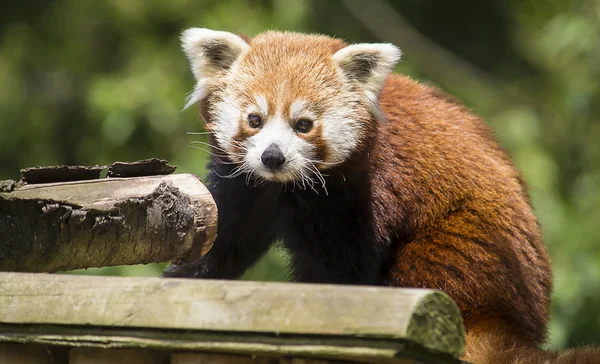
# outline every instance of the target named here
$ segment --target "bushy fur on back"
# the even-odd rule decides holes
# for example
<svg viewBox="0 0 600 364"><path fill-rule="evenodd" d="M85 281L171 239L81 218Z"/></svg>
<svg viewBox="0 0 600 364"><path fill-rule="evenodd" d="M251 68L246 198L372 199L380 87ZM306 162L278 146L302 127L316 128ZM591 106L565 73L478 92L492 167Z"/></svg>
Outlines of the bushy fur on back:
<svg viewBox="0 0 600 364"><path fill-rule="evenodd" d="M209 187L219 210L218 236L211 251L198 262L168 269L166 276L235 279L267 250L273 241L281 238L293 257L294 280L304 282L382 285L441 289L459 304L468 334L467 358L482 359L489 348L498 353L518 347L532 360L542 352L533 349L545 340L551 289L549 259L521 177L481 119L439 91L401 76L389 75L401 52L390 44L345 45L342 41L324 36L269 32L247 41L230 33L194 29L184 32L183 44L198 83L191 99L199 104L213 136L214 154L210 164ZM275 171L264 159L265 151L275 145L282 163ZM490 341L485 338L498 332L508 339ZM309 120L311 127L307 132L298 125L300 120Z"/></svg>

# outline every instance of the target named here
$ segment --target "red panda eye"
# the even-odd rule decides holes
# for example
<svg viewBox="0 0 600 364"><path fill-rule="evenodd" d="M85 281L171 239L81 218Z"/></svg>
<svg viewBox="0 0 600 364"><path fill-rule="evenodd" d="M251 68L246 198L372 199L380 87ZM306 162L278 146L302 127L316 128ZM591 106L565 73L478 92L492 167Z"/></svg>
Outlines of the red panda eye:
<svg viewBox="0 0 600 364"><path fill-rule="evenodd" d="M304 119L299 119L296 123L295 128L298 132L305 133L309 132L312 128L313 124L313 122L309 119L302 118Z"/></svg>
<svg viewBox="0 0 600 364"><path fill-rule="evenodd" d="M248 121L249 125L253 128L257 128L261 126L262 124L262 117L259 115L255 114L251 114L249 115L248 116Z"/></svg>

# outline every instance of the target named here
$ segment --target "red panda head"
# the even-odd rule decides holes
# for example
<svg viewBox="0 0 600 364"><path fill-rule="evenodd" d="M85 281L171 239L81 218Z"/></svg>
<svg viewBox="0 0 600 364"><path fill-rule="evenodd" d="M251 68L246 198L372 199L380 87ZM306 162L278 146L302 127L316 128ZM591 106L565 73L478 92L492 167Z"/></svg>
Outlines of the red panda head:
<svg viewBox="0 0 600 364"><path fill-rule="evenodd" d="M374 119L381 117L378 102L378 96L388 75L400 57L400 49L390 44L361 44L347 45L339 40L324 36L277 32L266 32L248 41L232 33L195 28L182 32L182 44L197 82L186 106L201 102L205 108L203 112L220 150L226 151L229 159L240 165L240 170L262 179L283 182L302 180L313 174L344 162L362 145Z"/></svg>

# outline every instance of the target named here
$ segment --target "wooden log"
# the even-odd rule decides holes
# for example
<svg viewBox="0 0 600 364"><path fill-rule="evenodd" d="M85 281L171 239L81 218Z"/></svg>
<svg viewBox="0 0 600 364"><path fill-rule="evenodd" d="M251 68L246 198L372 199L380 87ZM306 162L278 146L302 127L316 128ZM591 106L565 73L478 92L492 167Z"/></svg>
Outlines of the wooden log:
<svg viewBox="0 0 600 364"><path fill-rule="evenodd" d="M381 362L385 359L393 360L402 350L413 356L444 353L449 357L461 355L464 345L464 334L460 312L450 298L441 292L429 290L328 285L176 279L107 277L11 273L1 273L0 279L0 341L63 345L75 345L84 331L88 333L82 341L84 345L95 344L136 347L212 351L246 354L288 355L302 357L366 358ZM51 329L47 325L64 325L61 330ZM106 331L112 327L120 330ZM88 329L91 324L97 329Z"/></svg>
<svg viewBox="0 0 600 364"><path fill-rule="evenodd" d="M70 182L35 184L14 187L11 192L0 192L0 271L52 272L94 267L174 261L180 263L197 259L209 249L216 236L217 210L210 193L198 178L189 174L127 178L109 178Z"/></svg>

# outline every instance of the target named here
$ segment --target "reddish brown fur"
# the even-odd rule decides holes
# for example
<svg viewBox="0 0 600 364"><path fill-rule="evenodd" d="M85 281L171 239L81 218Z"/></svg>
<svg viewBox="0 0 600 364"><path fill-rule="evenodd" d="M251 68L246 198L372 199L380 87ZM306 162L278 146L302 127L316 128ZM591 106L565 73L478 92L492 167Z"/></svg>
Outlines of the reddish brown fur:
<svg viewBox="0 0 600 364"><path fill-rule="evenodd" d="M377 136L372 148L370 162L373 179L372 195L378 233L401 232L404 236L387 236L388 241L403 241L392 249L393 258L386 276L389 285L404 287L438 288L446 292L456 301L463 314L468 339L465 359L477 363L545 363L547 359L557 363L590 363L600 358L597 348L560 354L541 351L537 346L544 342L549 314L551 279L550 263L521 176L498 145L488 127L478 118L439 91L417 83L405 77L391 75L379 99L389 122L377 125Z"/></svg>
<svg viewBox="0 0 600 364"><path fill-rule="evenodd" d="M309 132L305 134L299 134L300 137L307 140L309 142L316 148L315 159L322 161L328 159L328 152L327 143L325 143L323 136L322 125L317 123Z"/></svg>
<svg viewBox="0 0 600 364"><path fill-rule="evenodd" d="M394 247L392 263L386 276L388 284L405 287L430 287L442 289L455 299L461 309L468 330L482 320L499 319L519 338L533 345L542 342L545 337L551 288L551 276L548 257L542 242L538 225L530 207L517 170L512 166L483 123L464 108L440 96L439 92L403 77L390 76L379 100L390 122L377 125L378 136L370 159L373 173L373 199L377 225L381 234L402 231L407 242ZM389 241L397 241L398 237L388 236ZM400 213L407 216L398 219Z"/></svg>
<svg viewBox="0 0 600 364"><path fill-rule="evenodd" d="M390 185L382 178L375 179L373 191L379 216L376 220L385 231L406 231L412 242L396 247L394 263L386 277L391 285L414 287L434 287L442 289L455 299L463 312L467 329L481 319L499 318L520 328L515 334L533 344L542 342L545 336L551 287L551 276L548 257L542 242L538 225L530 207L517 170L512 166L483 123L465 109L440 97L440 93L401 76L391 76L381 96L381 104L391 122L379 126L379 137L374 149L373 166L379 176L393 176L394 183ZM412 220L404 221L389 213L393 211L411 211Z"/></svg>

